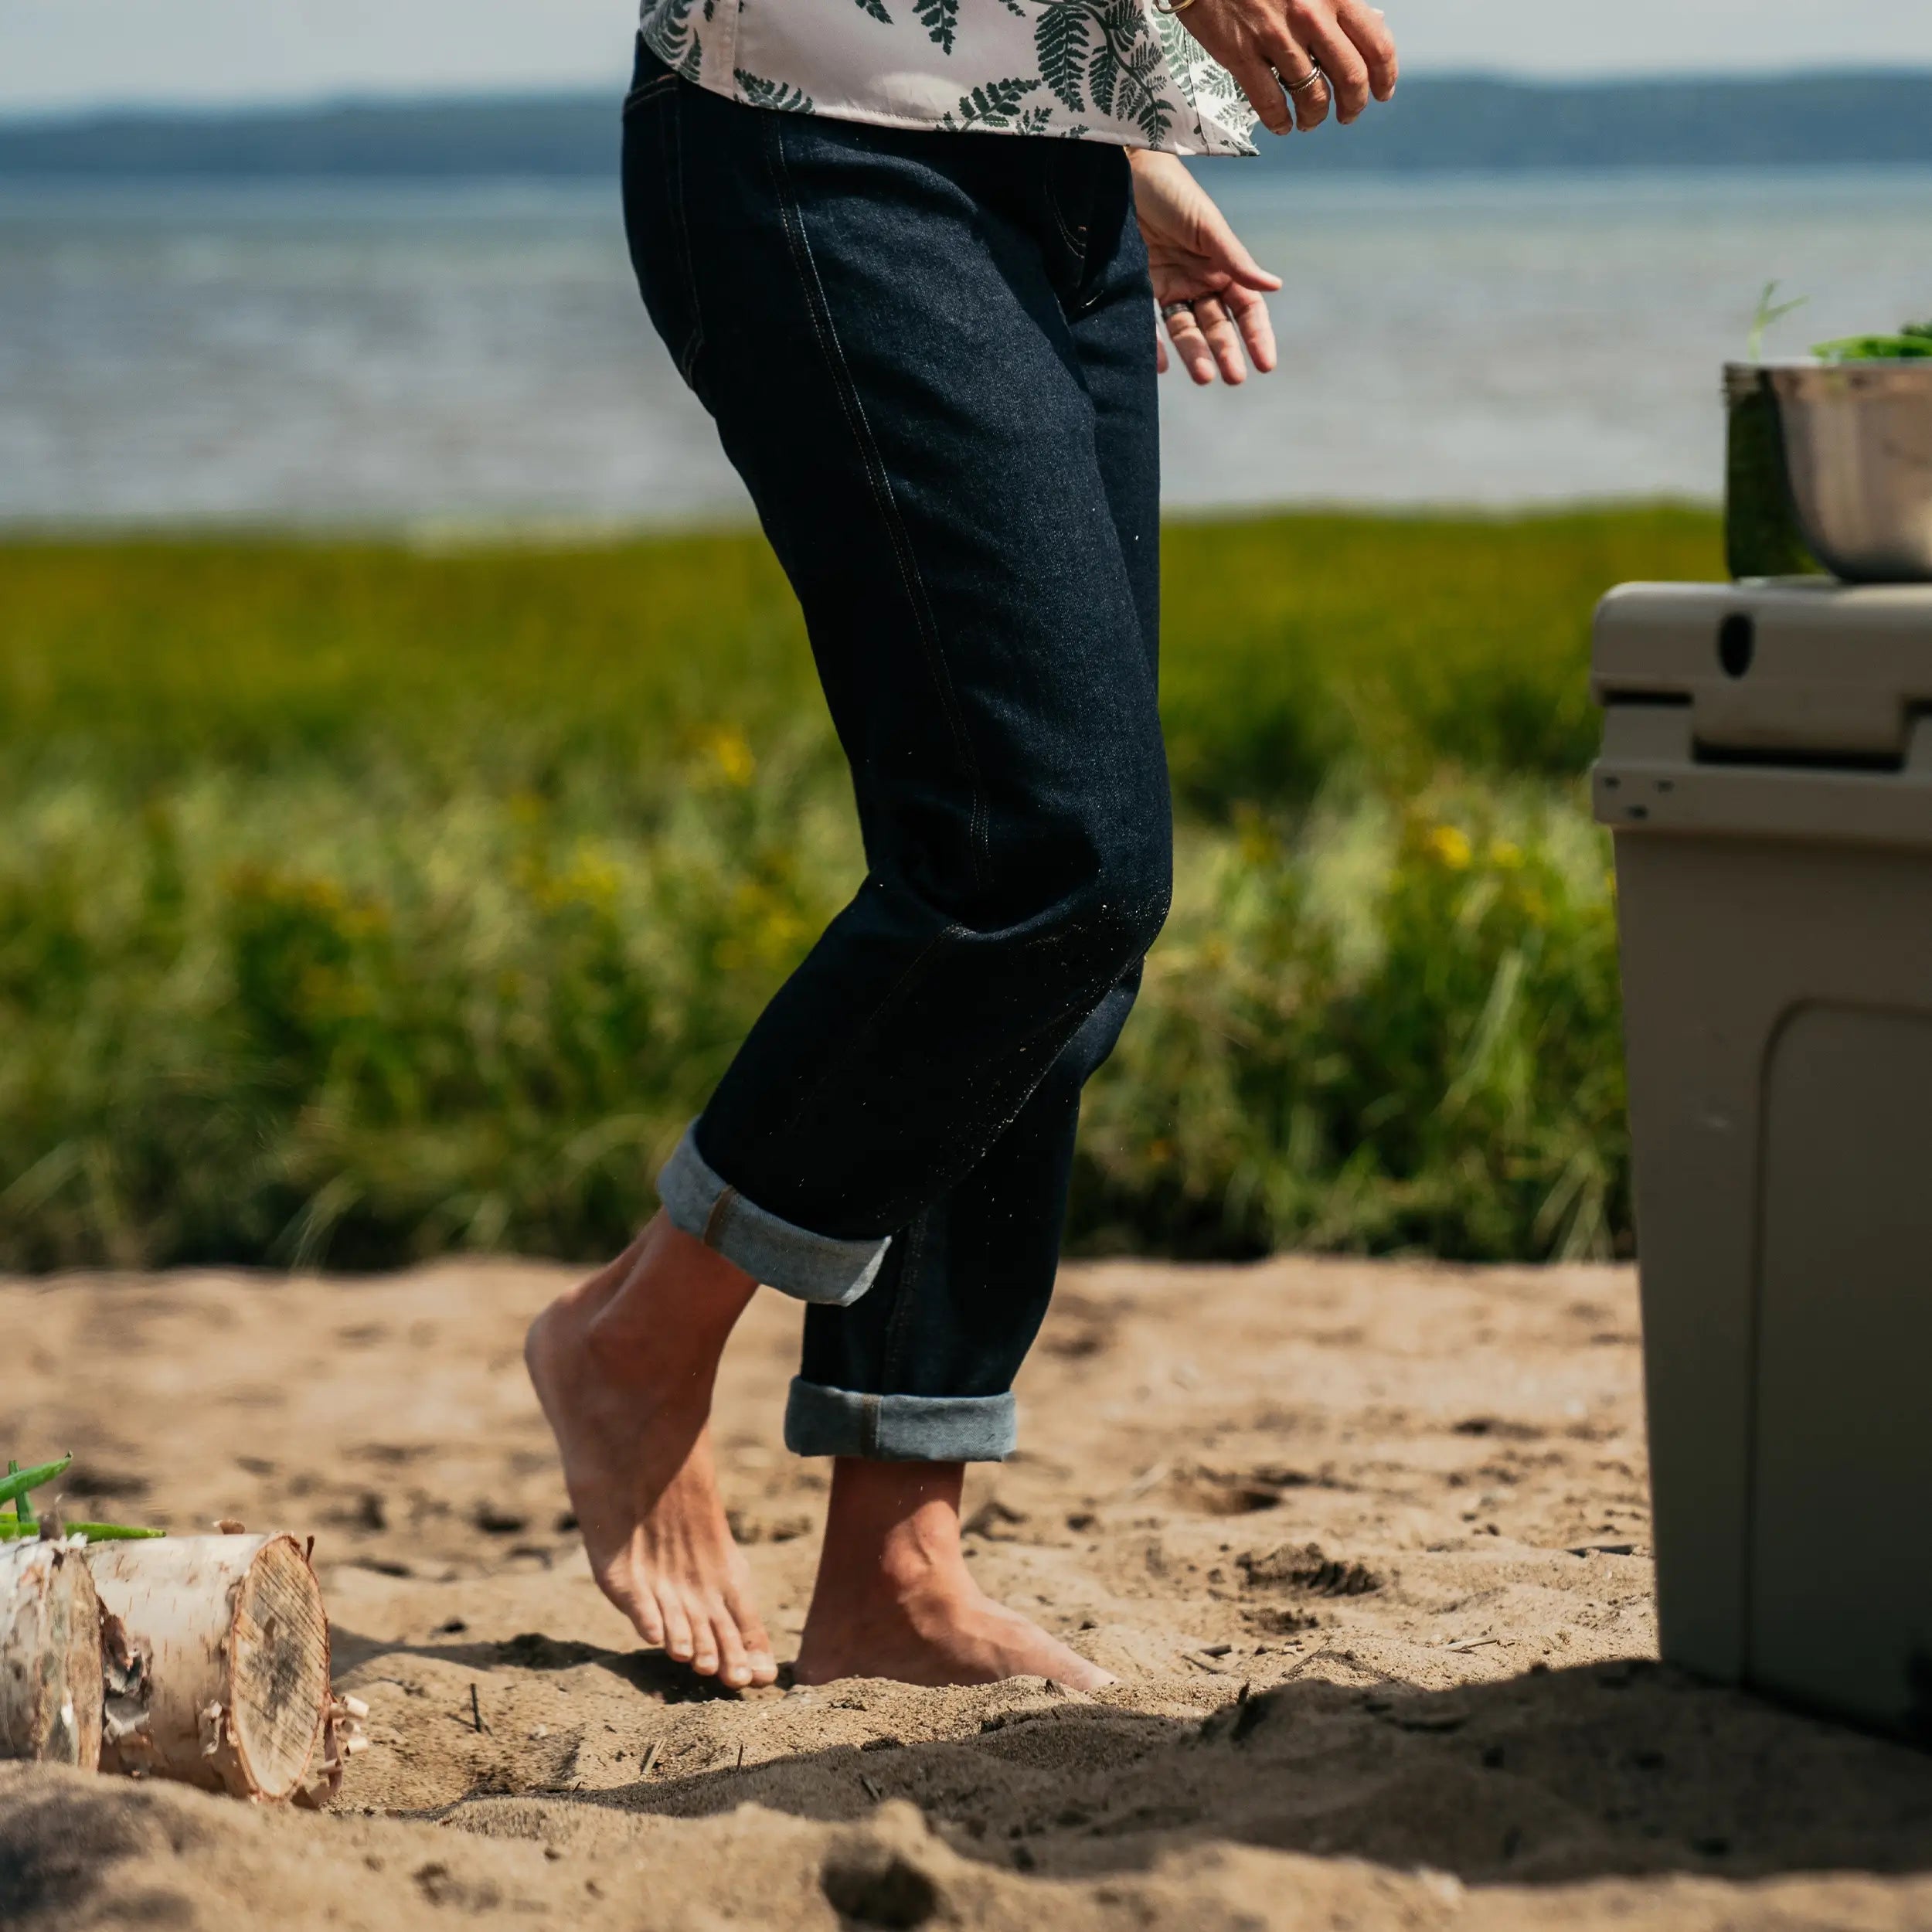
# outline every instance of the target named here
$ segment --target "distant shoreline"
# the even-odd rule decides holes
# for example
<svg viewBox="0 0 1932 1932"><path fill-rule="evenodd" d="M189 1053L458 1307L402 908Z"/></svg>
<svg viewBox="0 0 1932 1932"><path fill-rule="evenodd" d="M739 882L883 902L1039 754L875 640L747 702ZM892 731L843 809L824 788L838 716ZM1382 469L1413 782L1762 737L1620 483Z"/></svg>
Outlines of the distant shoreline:
<svg viewBox="0 0 1932 1932"><path fill-rule="evenodd" d="M1405 82L1395 104L1345 131L1328 128L1311 138L1264 142L1260 162L1209 164L1217 170L1352 175L1932 164L1932 71L1832 73L1764 79L1682 79L1551 83L1478 77L1430 77ZM618 94L614 90L544 96L358 100L267 110L121 112L0 120L0 181L104 179L566 179L610 175L617 164Z"/></svg>

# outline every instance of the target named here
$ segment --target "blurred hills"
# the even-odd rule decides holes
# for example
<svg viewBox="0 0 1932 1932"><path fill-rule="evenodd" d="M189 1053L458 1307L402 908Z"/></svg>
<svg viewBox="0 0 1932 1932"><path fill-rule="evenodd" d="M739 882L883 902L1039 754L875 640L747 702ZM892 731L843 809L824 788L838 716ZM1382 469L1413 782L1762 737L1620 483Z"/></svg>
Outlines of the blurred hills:
<svg viewBox="0 0 1932 1932"><path fill-rule="evenodd" d="M1698 79L1553 83L1481 77L1423 77L1403 82L1396 103L1346 131L1326 127L1314 138L1262 143L1264 168L1330 173L1932 163L1932 72L1869 72L1755 79ZM70 117L0 119L0 177L562 177L609 175L616 161L618 103L614 92L536 97L376 100L241 111L121 111Z"/></svg>

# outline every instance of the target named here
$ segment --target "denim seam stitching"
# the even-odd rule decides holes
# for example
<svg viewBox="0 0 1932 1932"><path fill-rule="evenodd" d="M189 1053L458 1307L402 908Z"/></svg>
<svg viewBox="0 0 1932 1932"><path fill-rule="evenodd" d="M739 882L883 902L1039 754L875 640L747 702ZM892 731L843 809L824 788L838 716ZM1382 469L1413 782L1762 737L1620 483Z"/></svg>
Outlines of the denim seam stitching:
<svg viewBox="0 0 1932 1932"><path fill-rule="evenodd" d="M932 614L930 599L884 464L842 349L795 194L791 192L781 115L774 114L768 122L767 161L781 220L816 338L825 361L896 558L927 662L971 784L974 808L968 838L976 884L991 884L990 805Z"/></svg>
<svg viewBox="0 0 1932 1932"><path fill-rule="evenodd" d="M620 118L627 117L636 107L674 86L679 77L674 72L658 76L629 92L624 99L620 111Z"/></svg>
<svg viewBox="0 0 1932 1932"><path fill-rule="evenodd" d="M693 375L697 359L705 344L706 333L702 309L699 294L685 199L682 101L680 97L671 102L669 134L666 145L670 175L670 199L677 226L679 264L693 318L692 337L678 362L681 379L695 389ZM679 78L675 73L668 77L674 83Z"/></svg>
<svg viewBox="0 0 1932 1932"><path fill-rule="evenodd" d="M917 1284L912 1277L926 1250L927 1218L923 1212L914 1220L905 1236L905 1246L893 1304L887 1318L881 1378L889 1383L896 1382L910 1324L910 1313L917 1297Z"/></svg>

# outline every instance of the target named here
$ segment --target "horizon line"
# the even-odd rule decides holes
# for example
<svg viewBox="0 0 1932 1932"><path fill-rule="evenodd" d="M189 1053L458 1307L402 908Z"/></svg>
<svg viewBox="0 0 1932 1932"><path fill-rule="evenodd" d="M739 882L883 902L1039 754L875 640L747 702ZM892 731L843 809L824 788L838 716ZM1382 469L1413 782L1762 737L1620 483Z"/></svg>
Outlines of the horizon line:
<svg viewBox="0 0 1932 1932"><path fill-rule="evenodd" d="M625 83L621 76L604 84L590 82L540 89L366 88L309 95L281 95L228 100L110 100L39 108L0 105L0 134L22 130L83 127L110 121L189 123L408 108L495 107L579 104L621 98ZM1598 73L1546 74L1487 67L1426 69L1403 77L1411 87L1478 83L1552 93L1649 87L1675 93L1697 87L1744 88L1855 82L1932 82L1932 62L1908 65L1803 66L1692 72L1628 70Z"/></svg>

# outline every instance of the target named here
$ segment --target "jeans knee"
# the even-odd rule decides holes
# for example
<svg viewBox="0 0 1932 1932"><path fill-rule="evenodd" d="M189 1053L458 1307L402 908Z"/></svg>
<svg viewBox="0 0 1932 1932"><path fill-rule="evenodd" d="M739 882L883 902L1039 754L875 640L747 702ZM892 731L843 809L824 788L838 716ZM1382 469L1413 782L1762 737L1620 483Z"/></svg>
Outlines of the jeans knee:
<svg viewBox="0 0 1932 1932"><path fill-rule="evenodd" d="M1172 840L1164 815L1157 826L1117 829L1102 846L1097 869L1070 910L1069 925L1077 933L1080 951L1108 985L1134 967L1152 946L1168 918L1172 891Z"/></svg>

